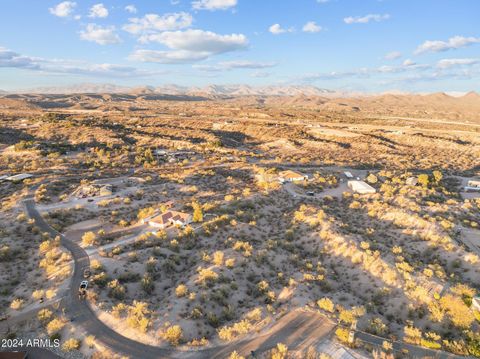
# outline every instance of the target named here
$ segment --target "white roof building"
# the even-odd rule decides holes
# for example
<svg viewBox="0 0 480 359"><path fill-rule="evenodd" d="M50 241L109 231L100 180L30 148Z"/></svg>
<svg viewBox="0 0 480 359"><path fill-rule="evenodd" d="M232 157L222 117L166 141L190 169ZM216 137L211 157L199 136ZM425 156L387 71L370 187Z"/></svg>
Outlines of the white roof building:
<svg viewBox="0 0 480 359"><path fill-rule="evenodd" d="M279 173L279 180L281 183L286 182L298 182L303 181L308 179L308 176L298 172L290 170L286 170Z"/></svg>
<svg viewBox="0 0 480 359"><path fill-rule="evenodd" d="M371 186L365 182L361 181L354 180L352 181L348 181L348 187L355 192L361 194L372 194L376 193L376 189Z"/></svg>
<svg viewBox="0 0 480 359"><path fill-rule="evenodd" d="M15 175L5 178L6 180L14 182L17 181L21 181L25 179L33 177L33 175L26 173L22 174L19 174Z"/></svg>
<svg viewBox="0 0 480 359"><path fill-rule="evenodd" d="M480 180L469 180L467 186L468 187L475 187L480 188Z"/></svg>

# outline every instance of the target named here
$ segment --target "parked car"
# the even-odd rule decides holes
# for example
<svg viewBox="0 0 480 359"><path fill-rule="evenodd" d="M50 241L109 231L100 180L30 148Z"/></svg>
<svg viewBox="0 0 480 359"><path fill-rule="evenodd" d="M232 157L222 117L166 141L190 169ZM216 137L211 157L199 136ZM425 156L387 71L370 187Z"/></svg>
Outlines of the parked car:
<svg viewBox="0 0 480 359"><path fill-rule="evenodd" d="M310 191L305 193L308 195L306 196L312 196L312 197L316 194L314 192Z"/></svg>
<svg viewBox="0 0 480 359"><path fill-rule="evenodd" d="M88 281L85 280L81 282L79 289L78 296L79 294L79 299L84 299L86 296L88 285Z"/></svg>

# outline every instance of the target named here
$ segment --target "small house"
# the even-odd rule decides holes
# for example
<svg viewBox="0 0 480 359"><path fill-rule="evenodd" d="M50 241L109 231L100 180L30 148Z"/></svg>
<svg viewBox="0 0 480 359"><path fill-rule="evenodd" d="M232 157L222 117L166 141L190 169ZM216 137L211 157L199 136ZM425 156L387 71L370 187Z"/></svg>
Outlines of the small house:
<svg viewBox="0 0 480 359"><path fill-rule="evenodd" d="M279 173L279 180L281 183L288 182L297 182L304 181L308 179L308 176L302 174L298 172L290 170L286 170Z"/></svg>
<svg viewBox="0 0 480 359"><path fill-rule="evenodd" d="M189 214L176 211L169 210L161 214L151 218L148 220L148 224L152 227L156 228L163 229L167 227L172 224L177 225L182 227L187 225L192 222L192 216Z"/></svg>

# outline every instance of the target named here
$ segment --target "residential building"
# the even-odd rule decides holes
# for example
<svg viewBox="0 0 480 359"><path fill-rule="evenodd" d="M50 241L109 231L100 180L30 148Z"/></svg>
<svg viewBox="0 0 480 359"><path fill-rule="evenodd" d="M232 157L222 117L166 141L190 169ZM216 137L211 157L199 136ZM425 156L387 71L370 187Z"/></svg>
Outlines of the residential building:
<svg viewBox="0 0 480 359"><path fill-rule="evenodd" d="M192 215L185 213L169 210L161 214L153 217L148 220L148 224L152 227L156 228L163 229L173 224L173 225L186 226L192 222Z"/></svg>
<svg viewBox="0 0 480 359"><path fill-rule="evenodd" d="M363 181L354 180L352 181L348 181L348 187L353 191L356 193L363 194L372 194L376 193L376 189L371 186L365 182Z"/></svg>
<svg viewBox="0 0 480 359"><path fill-rule="evenodd" d="M288 182L295 182L304 181L308 179L308 176L302 174L298 172L290 170L286 170L279 173L279 180L281 183Z"/></svg>

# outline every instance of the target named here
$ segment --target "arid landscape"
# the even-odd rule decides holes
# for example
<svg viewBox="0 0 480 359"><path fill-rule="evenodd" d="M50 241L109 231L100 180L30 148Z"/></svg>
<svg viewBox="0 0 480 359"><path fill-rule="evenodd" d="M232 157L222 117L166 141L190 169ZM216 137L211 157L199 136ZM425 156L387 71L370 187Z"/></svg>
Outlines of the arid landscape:
<svg viewBox="0 0 480 359"><path fill-rule="evenodd" d="M0 94L0 327L3 340L38 338L60 340L54 354L68 358L247 358L364 358L480 356L480 190L480 95L473 92L456 97L441 93L422 95L391 94L341 97L309 88L286 88L274 95L247 87L212 87L189 90L144 87L96 93ZM31 357L42 357L41 351L32 349Z"/></svg>

